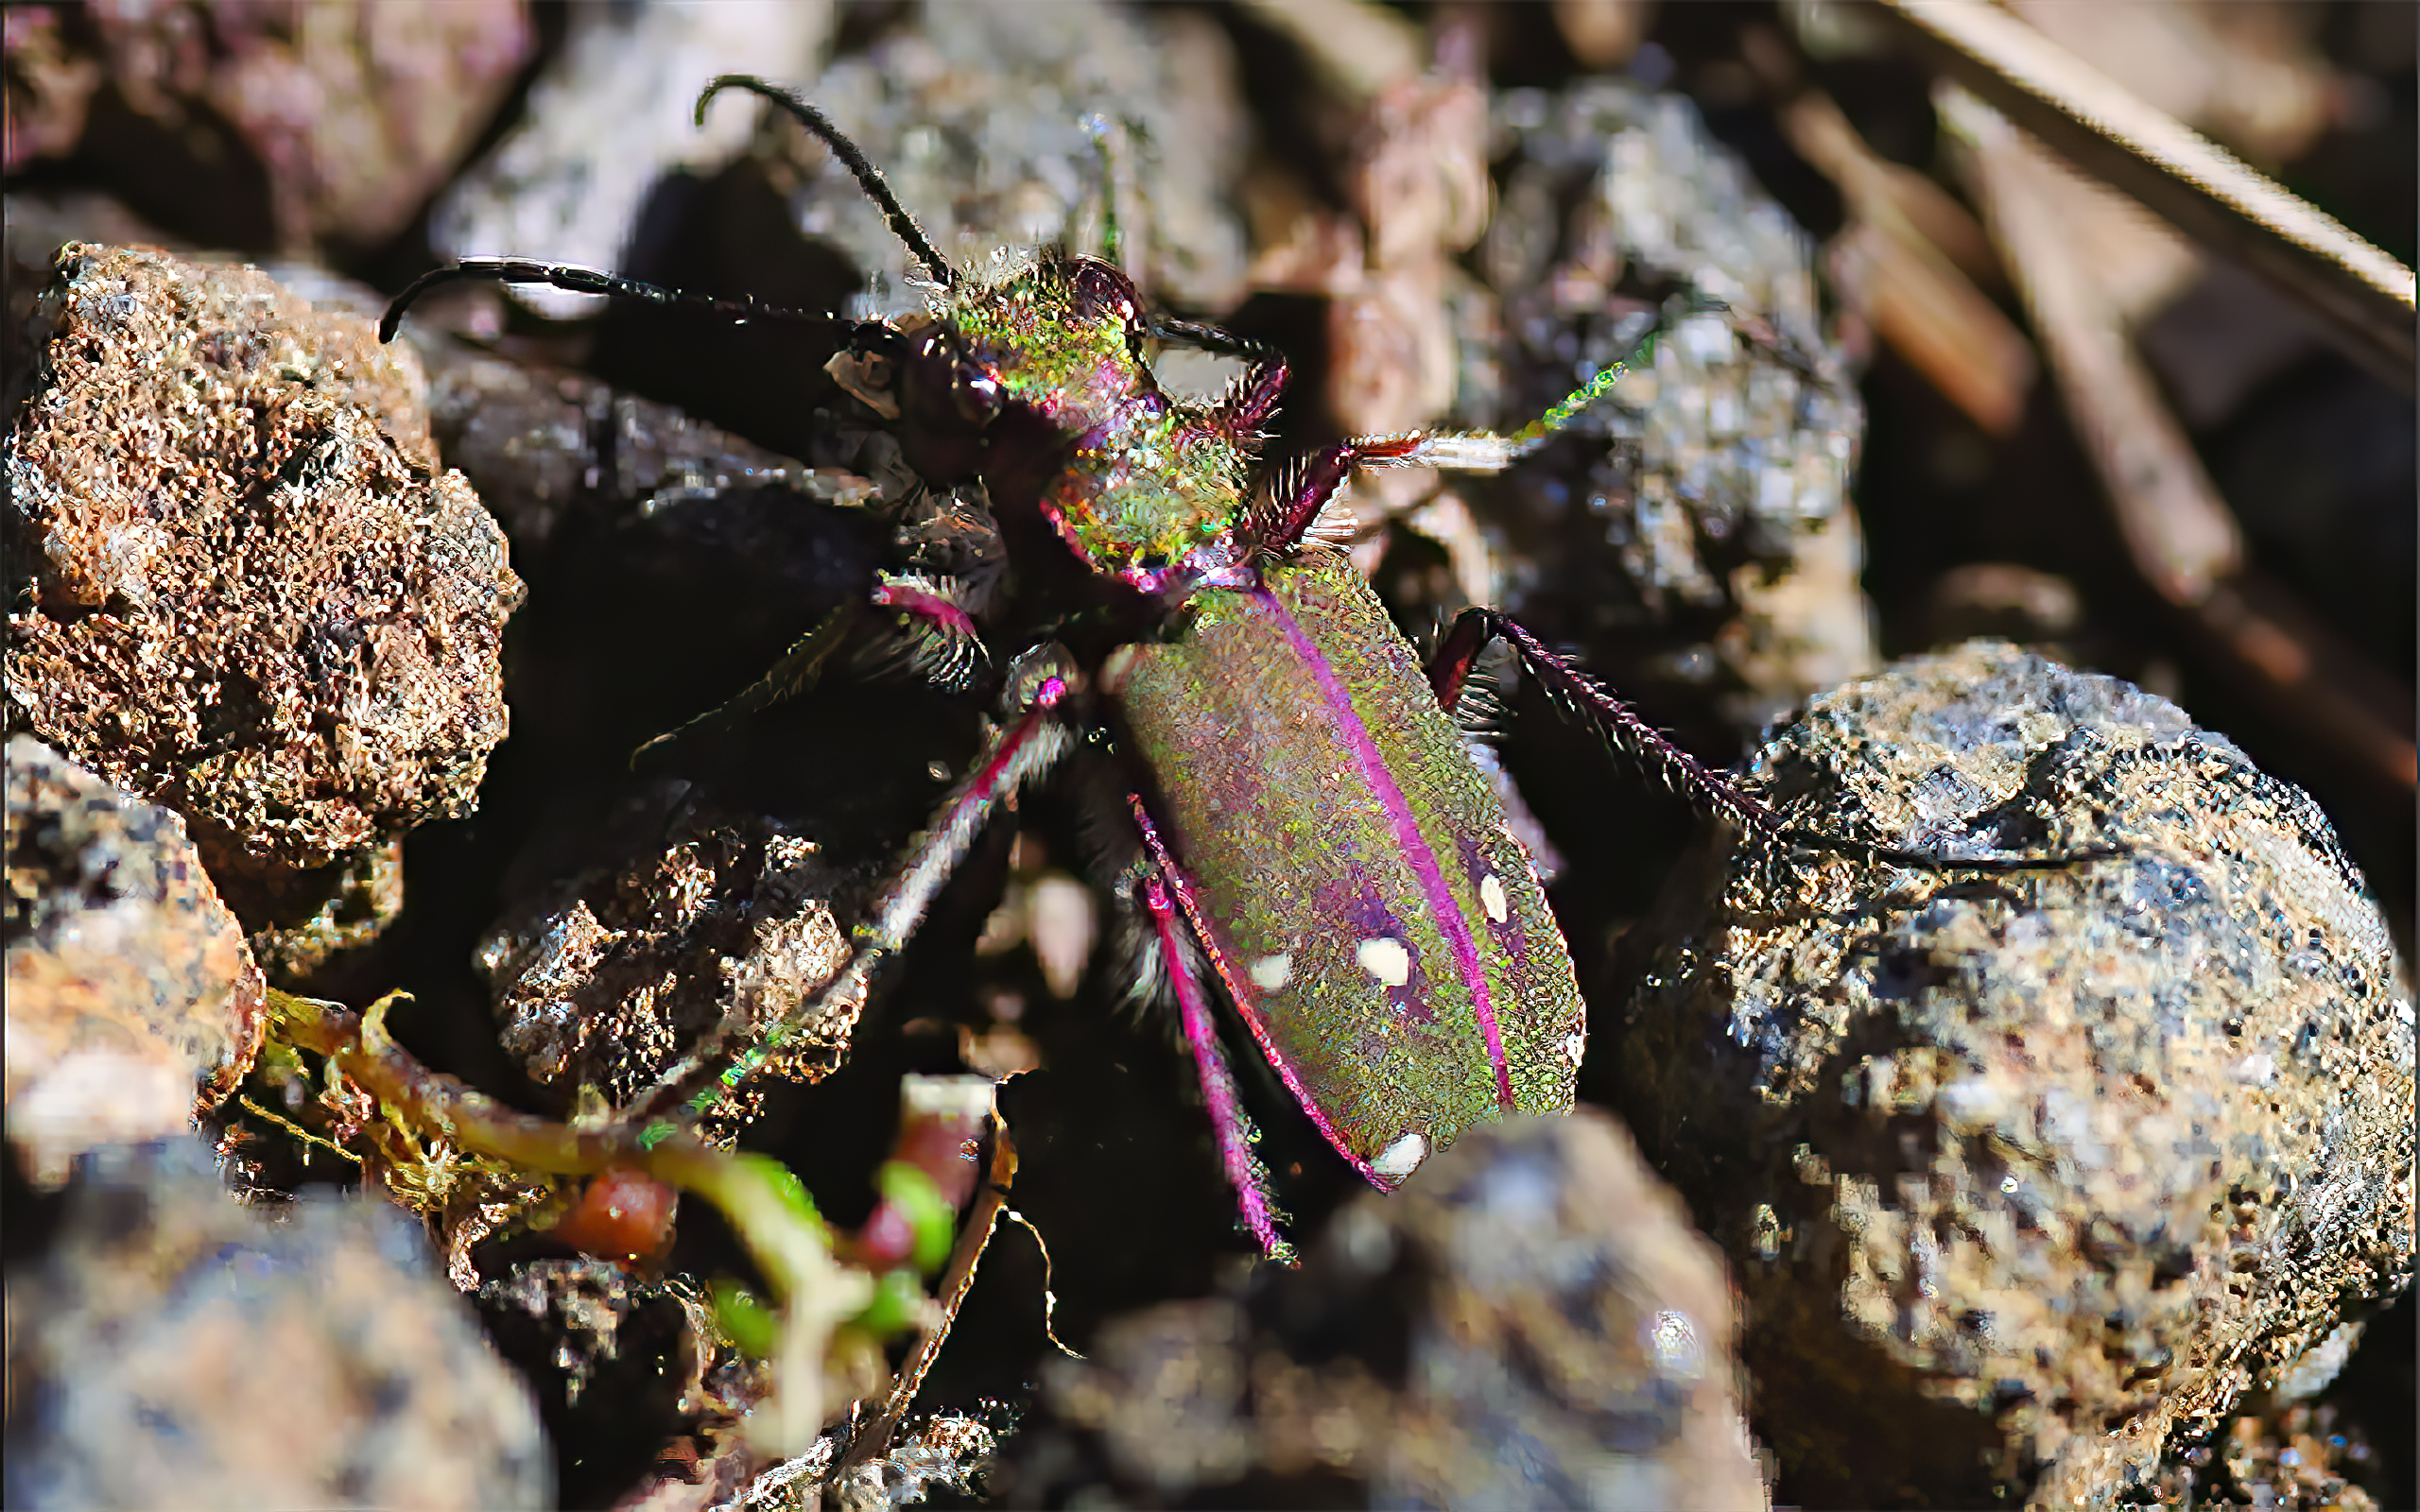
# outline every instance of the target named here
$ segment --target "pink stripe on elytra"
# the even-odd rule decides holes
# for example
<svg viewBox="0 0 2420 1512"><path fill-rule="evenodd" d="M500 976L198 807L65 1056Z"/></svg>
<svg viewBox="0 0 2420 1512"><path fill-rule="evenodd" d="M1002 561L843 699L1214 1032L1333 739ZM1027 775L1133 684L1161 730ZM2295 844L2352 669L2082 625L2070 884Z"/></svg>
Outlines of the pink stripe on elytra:
<svg viewBox="0 0 2420 1512"><path fill-rule="evenodd" d="M1486 978L1469 927L1403 794L1366 727L1322 652L1268 588L1253 592L1283 627L1295 651L1311 672L1359 764L1367 785L1386 810L1398 844L1416 875L1440 929L1444 934L1472 999L1474 1015L1481 1029L1498 1086L1500 1105L1509 1109L1514 1107L1508 1067Z"/></svg>

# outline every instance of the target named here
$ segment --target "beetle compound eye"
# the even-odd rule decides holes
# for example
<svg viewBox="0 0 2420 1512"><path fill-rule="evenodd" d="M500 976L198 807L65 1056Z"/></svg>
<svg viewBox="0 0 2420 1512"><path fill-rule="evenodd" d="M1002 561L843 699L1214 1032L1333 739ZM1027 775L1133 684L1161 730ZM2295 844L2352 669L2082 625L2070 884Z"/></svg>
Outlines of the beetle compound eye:
<svg viewBox="0 0 2420 1512"><path fill-rule="evenodd" d="M954 335L942 327L923 332L900 361L896 387L901 407L917 423L941 434L959 435L982 429L1000 409L1003 393L995 372L976 359Z"/></svg>
<svg viewBox="0 0 2420 1512"><path fill-rule="evenodd" d="M1139 325L1140 299L1132 283L1119 268L1096 259L1082 258L1070 263L1069 281L1072 309L1080 318L1094 319L1109 318L1130 328Z"/></svg>
<svg viewBox="0 0 2420 1512"><path fill-rule="evenodd" d="M959 380L954 396L959 414L971 424L981 425L998 412L1002 398L1002 387L998 379L987 369L973 364L963 364L959 369Z"/></svg>

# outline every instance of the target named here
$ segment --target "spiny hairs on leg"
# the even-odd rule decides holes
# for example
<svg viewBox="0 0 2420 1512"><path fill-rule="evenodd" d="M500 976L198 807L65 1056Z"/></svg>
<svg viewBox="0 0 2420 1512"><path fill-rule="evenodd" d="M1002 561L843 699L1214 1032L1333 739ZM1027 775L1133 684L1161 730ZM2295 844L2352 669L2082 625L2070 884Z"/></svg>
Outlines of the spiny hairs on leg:
<svg viewBox="0 0 2420 1512"><path fill-rule="evenodd" d="M1544 645L1527 628L1493 610L1473 608L1459 617L1440 652L1431 681L1457 689L1487 638L1503 637L1558 704L1578 713L1612 743L1654 763L1664 779L1701 807L1770 842L1783 846L1816 850L1874 863L1935 871L2006 873L2064 869L2078 864L2122 855L2122 850L2098 846L2049 857L1951 857L1915 852L1789 824L1773 810L1672 743L1595 679Z"/></svg>
<svg viewBox="0 0 2420 1512"><path fill-rule="evenodd" d="M1260 1135L1244 1106L1219 1040L1202 973L1191 960L1184 939L1190 927L1174 895L1174 868L1139 796L1130 796L1130 808L1152 862L1140 881L1139 897L1160 939L1184 1037L1192 1053L1223 1172L1236 1196L1239 1219L1272 1261L1288 1266L1296 1263L1292 1247L1282 1235L1286 1217L1272 1197L1268 1170L1254 1149Z"/></svg>

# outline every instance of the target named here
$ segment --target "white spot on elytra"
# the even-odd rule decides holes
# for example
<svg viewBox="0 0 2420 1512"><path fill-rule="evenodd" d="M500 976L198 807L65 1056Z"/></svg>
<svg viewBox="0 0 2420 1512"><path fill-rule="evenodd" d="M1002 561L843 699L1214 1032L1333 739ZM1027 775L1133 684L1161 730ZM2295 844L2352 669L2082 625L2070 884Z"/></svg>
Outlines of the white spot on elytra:
<svg viewBox="0 0 2420 1512"><path fill-rule="evenodd" d="M1502 924L1509 919L1510 905L1508 895L1498 877L1492 872L1482 878L1478 885L1478 896L1487 916L1494 923Z"/></svg>
<svg viewBox="0 0 2420 1512"><path fill-rule="evenodd" d="M1417 1132L1405 1134L1391 1144L1371 1162L1373 1172L1391 1180L1399 1181L1409 1177L1425 1161L1429 1150L1428 1141Z"/></svg>
<svg viewBox="0 0 2420 1512"><path fill-rule="evenodd" d="M1290 980L1291 961L1289 954L1278 954L1258 958L1250 965L1248 973L1254 986L1265 991L1273 991L1283 988Z"/></svg>
<svg viewBox="0 0 2420 1512"><path fill-rule="evenodd" d="M1575 1066L1581 1063L1584 1056L1585 1042L1584 1033L1575 1032L1564 1039L1563 1047L1565 1054Z"/></svg>
<svg viewBox="0 0 2420 1512"><path fill-rule="evenodd" d="M1357 949L1357 959L1361 968L1383 987L1399 988L1409 981L1410 965L1409 952L1401 941L1391 936L1374 936L1361 941Z"/></svg>

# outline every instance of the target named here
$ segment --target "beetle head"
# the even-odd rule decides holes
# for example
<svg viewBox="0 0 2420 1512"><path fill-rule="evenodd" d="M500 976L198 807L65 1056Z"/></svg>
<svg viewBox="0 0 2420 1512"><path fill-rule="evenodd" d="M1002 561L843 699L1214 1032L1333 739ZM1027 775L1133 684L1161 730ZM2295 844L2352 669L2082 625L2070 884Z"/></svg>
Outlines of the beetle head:
<svg viewBox="0 0 2420 1512"><path fill-rule="evenodd" d="M997 368L983 359L952 326L928 315L916 315L895 325L873 320L857 326L848 346L825 366L838 386L884 419L895 423L911 465L926 477L942 484L960 482L980 470L984 434L1001 409L1005 393Z"/></svg>

